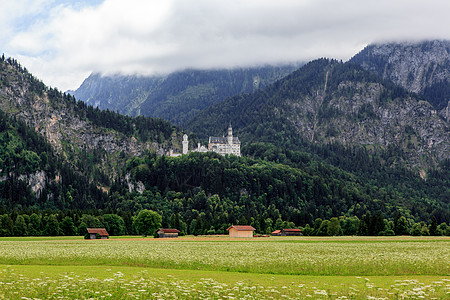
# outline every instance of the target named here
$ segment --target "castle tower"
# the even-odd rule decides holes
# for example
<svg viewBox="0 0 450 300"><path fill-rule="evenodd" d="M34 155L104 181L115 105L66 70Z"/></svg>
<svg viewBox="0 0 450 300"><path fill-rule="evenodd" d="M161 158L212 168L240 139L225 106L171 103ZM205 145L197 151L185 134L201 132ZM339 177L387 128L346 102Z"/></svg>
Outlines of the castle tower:
<svg viewBox="0 0 450 300"><path fill-rule="evenodd" d="M188 143L189 145L188 137L185 133L183 136L182 147L182 154L188 154Z"/></svg>
<svg viewBox="0 0 450 300"><path fill-rule="evenodd" d="M228 143L230 146L233 142L233 138L232 131L231 123L230 122L228 129L228 135L227 137Z"/></svg>

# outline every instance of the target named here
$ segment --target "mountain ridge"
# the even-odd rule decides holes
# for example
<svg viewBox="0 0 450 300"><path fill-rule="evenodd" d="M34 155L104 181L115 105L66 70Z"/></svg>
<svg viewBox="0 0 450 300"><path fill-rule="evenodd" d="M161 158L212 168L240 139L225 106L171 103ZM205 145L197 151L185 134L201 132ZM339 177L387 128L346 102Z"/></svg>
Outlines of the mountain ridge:
<svg viewBox="0 0 450 300"><path fill-rule="evenodd" d="M180 132L167 121L139 117L133 118L89 106L71 96L47 87L24 69L14 60L9 59L0 63L0 109L7 112L0 114L0 126L9 130L0 134L0 159L10 163L0 179L0 209L7 211L52 209L60 212L75 209L78 218L87 211L92 214L119 213L127 220L130 233L134 213L144 209L153 209L163 216L163 226L168 226L173 218L186 222L186 230L192 234L223 231L231 224L252 222L267 230L275 222L293 222L296 226L314 222L315 218L329 218L337 216L357 216L361 219L371 213L390 218L403 214L410 220L427 221L434 215L439 222L448 220L448 168L449 164L442 164L442 169L431 170L425 181L392 161L400 156L390 144L384 156L375 151L332 143L320 144L323 126L321 117L335 112L324 110L336 97L333 92L338 92L347 99L355 99L355 106L364 103L358 98L362 91L347 83L374 85L375 100L390 103L396 99L407 99L408 92L401 88L387 88L381 94L377 85L384 85L376 76L359 68L326 59L314 61L265 89L231 98L216 107L232 113L234 127L245 140L245 157L221 156L215 153L193 153L176 157L162 156L166 147L181 145ZM307 127L315 123L314 143L310 143L311 135L303 138L293 117L299 113L291 101L308 98L310 111L305 109ZM210 134L228 124L230 115L208 114L199 132ZM143 153L128 153L130 145L138 145ZM321 106L310 105L311 99L321 101ZM361 118L373 115L370 110L366 110ZM345 78L345 85L340 87L338 78ZM43 188L39 191L32 189L40 184ZM226 106L229 101L240 105ZM45 143L47 139L57 146ZM344 107L334 109L348 110Z"/></svg>
<svg viewBox="0 0 450 300"><path fill-rule="evenodd" d="M144 76L122 75L115 75L103 76L98 73L91 74L73 94L79 99L87 103L104 109L108 109L133 116L140 115L163 118L179 125L183 124L201 110L228 97L243 93L250 93L262 88L295 70L299 64L268 66L245 68L202 70L190 69L175 72L165 75Z"/></svg>
<svg viewBox="0 0 450 300"><path fill-rule="evenodd" d="M101 111L76 100L73 96L62 93L55 89L48 88L24 69L14 59L7 59L0 62L1 79L0 84L0 109L22 120L37 132L46 137L59 155L74 165L78 163L80 153L97 151L100 156L104 156L101 168L112 176L118 171L113 165L118 161L111 158L123 152L125 156L142 155L148 151L163 152L172 147L172 134L177 130L166 121L155 119L125 117L113 112Z"/></svg>
<svg viewBox="0 0 450 300"><path fill-rule="evenodd" d="M447 121L438 116L431 105L403 89L382 80L377 76L352 63L341 63L332 60L320 59L310 63L258 93L234 97L217 104L197 115L188 128L204 138L207 131L217 130L227 120L231 120L243 141L256 142L261 135L270 140L268 136L279 137L277 143L285 143L287 139L302 139L315 143L328 143L337 142L350 145L369 145L385 147L391 144L406 152L406 157L413 160L413 165L429 167L450 156L448 125ZM421 161L421 155L428 153L427 161ZM405 140L408 144L403 145Z"/></svg>
<svg viewBox="0 0 450 300"><path fill-rule="evenodd" d="M436 109L441 110L449 105L450 93L450 41L446 40L428 40L430 41L412 42L402 42L380 43L372 44L366 47L350 59L350 61L359 64L365 69L375 73L381 77L407 89L408 91L416 93L431 103ZM436 93L436 88L440 91Z"/></svg>

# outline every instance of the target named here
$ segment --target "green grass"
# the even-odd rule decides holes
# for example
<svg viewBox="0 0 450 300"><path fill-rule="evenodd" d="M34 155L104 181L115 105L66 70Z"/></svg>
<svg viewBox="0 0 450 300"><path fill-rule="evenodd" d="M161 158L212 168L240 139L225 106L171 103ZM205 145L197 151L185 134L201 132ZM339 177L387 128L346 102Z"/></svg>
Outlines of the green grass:
<svg viewBox="0 0 450 300"><path fill-rule="evenodd" d="M30 236L31 237L0 237L0 242L6 241L15 242L31 241L35 242L40 241L58 241L77 240L81 240L85 238L81 236L38 236L34 237Z"/></svg>
<svg viewBox="0 0 450 300"><path fill-rule="evenodd" d="M397 237L381 238L351 238L347 237L329 238L293 238L231 239L220 237L188 237L176 239L159 239L136 237L125 237L107 240L85 240L80 237L41 237L37 238L0 238L0 299L43 298L81 299L92 298L121 299L156 299L251 298L255 299L268 298L366 299L371 297L388 299L409 298L443 299L450 296L450 238Z"/></svg>
<svg viewBox="0 0 450 300"><path fill-rule="evenodd" d="M255 299L280 298L351 299L386 298L384 299L415 298L419 297L442 299L449 295L450 279L437 276L371 276L367 277L349 276L302 276L286 275L248 274L214 271L150 269L136 267L74 266L42 266L28 265L0 266L0 298L13 299L33 298L46 299L51 298L74 299L102 298L109 299L203 299L207 298L218 299L237 299L246 298Z"/></svg>
<svg viewBox="0 0 450 300"><path fill-rule="evenodd" d="M449 238L382 239L378 242L372 238L368 239L351 238L319 239L286 238L248 239L238 240L203 238L168 239L164 240L149 238L97 240L42 238L32 239L23 238L16 240L9 240L0 241L0 264L75 265L100 265L135 266L191 270L229 271L236 272L296 275L352 275L356 276L423 275L450 275L450 249Z"/></svg>

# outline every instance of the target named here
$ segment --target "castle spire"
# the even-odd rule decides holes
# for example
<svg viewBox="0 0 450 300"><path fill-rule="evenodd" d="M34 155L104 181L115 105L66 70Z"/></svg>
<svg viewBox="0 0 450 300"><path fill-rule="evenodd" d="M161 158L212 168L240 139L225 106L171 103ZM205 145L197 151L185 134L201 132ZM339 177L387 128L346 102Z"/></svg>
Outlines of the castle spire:
<svg viewBox="0 0 450 300"><path fill-rule="evenodd" d="M233 144L233 137L232 132L231 121L229 124L228 131L228 135L227 140L229 145Z"/></svg>

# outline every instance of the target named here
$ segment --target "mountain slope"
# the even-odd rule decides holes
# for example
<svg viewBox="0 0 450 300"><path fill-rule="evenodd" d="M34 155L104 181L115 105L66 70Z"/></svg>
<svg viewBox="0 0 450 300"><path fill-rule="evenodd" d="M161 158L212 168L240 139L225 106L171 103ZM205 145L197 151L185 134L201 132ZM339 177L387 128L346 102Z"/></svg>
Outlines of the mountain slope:
<svg viewBox="0 0 450 300"><path fill-rule="evenodd" d="M162 118L181 125L191 118L199 111L226 98L242 93L249 93L264 87L288 74L296 69L296 65L287 65L285 66L268 66L243 69L239 68L227 70L187 70L175 72L164 76L124 76L120 75L104 76L97 74L91 74L76 91L71 92L76 98L103 109L108 109L133 116L140 115Z"/></svg>
<svg viewBox="0 0 450 300"><path fill-rule="evenodd" d="M377 76L351 63L341 63L324 59L320 59L310 63L290 75L259 92L249 95L242 95L228 99L202 112L189 124L189 128L201 137L217 134L223 131L223 127L231 121L244 143L262 141L275 143L289 148L298 145L300 140L316 144L338 143L350 146L363 145L371 149L386 149L391 146L403 153L404 162L396 162L413 166L429 167L438 164L442 160L450 158L450 148L449 125L447 121L437 115L430 104L420 100L403 89L382 80Z"/></svg>
<svg viewBox="0 0 450 300"><path fill-rule="evenodd" d="M112 112L95 109L69 95L63 94L56 90L47 88L43 83L35 78L24 69L13 59L0 60L0 109L17 119L22 120L29 126L46 138L58 154L74 167L81 166L86 163L83 157L89 154L94 154L97 166L111 178L116 175L123 161L119 156L124 158L138 155L142 155L148 151L164 151L172 146L172 138L177 136L177 132L168 122L158 119L125 117Z"/></svg>
<svg viewBox="0 0 450 300"><path fill-rule="evenodd" d="M99 209L103 208L108 196L97 186L98 182L105 181L98 169L91 172L92 179L88 176L75 171L72 167L59 157L45 138L23 122L9 116L0 109L0 208L4 211L12 211L16 209L51 210L84 209Z"/></svg>
<svg viewBox="0 0 450 300"><path fill-rule="evenodd" d="M430 102L439 110L447 107L450 97L450 41L434 40L433 41L375 44L368 46L352 58L351 62L359 64L365 69L376 73L381 77L407 89L408 91L416 93Z"/></svg>
<svg viewBox="0 0 450 300"><path fill-rule="evenodd" d="M0 103L1 107L0 118L0 212L9 213L11 220L18 220L17 211L28 213L48 209L57 212L60 220L66 215L79 225L85 214L121 213L131 234L133 215L143 209L153 209L163 216L163 226L182 223L185 231L194 234L224 232L231 223L252 223L262 232L270 231L271 226L283 226L287 220L292 226L312 223L317 218L329 218L339 216L366 218L370 214L392 219L402 213L410 220L427 221L433 214L440 223L449 219L449 163L430 173L425 182L404 169L383 168L380 160L370 154L333 144L333 151L320 146L322 114L315 112L332 100L327 96L339 86L334 77L350 81L361 80L361 71L365 82L373 83L369 73L329 60L318 60L263 91L230 99L239 105L226 109L235 116L249 118L237 119L235 123L248 130L242 137L256 141L270 140L274 143L254 143L246 146L246 153L254 157L220 156L214 153L194 153L177 157L158 156L156 152L170 146L180 145L180 133L168 123L159 119L133 118L93 108L44 85L33 77L14 60L8 59L0 62ZM286 99L300 99L301 94L320 101L320 107L312 106L315 133L311 139L318 143L309 143L289 118L298 113ZM320 152L334 155L334 159L348 162L359 170L381 172L379 176L365 176L360 172L349 172L334 166ZM386 88L390 92L379 99L396 99L395 90ZM211 126L216 118L230 120L218 114L207 116ZM396 93L401 96L406 92L401 88ZM303 149L313 149L313 155Z"/></svg>

